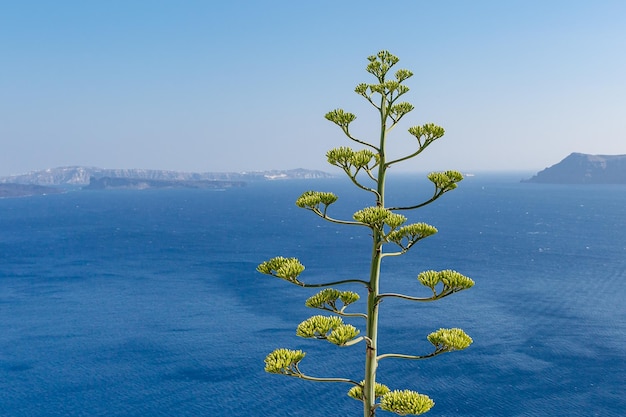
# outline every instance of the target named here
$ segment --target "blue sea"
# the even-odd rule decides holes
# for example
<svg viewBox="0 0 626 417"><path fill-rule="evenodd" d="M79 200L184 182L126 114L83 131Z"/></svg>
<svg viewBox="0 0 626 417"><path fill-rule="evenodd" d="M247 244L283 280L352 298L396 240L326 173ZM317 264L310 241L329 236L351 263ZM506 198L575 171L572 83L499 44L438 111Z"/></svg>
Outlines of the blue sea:
<svg viewBox="0 0 626 417"><path fill-rule="evenodd" d="M328 213L348 220L353 212L372 203L371 197L342 179L251 182L245 187L222 190L140 190L70 191L64 194L0 200L0 415L10 417L93 416L121 417L158 416L362 416L361 403L346 397L349 385L316 383L264 373L264 356L279 346L308 352L301 364L302 371L313 376L363 379L364 344L340 348L323 341L296 338L296 324L320 311L306 308L303 302L317 290L304 289L255 272L257 264L274 256L297 256L307 268L300 279L312 283L367 277L370 238L365 228L327 223L293 202L305 190L333 191L341 197ZM429 416L626 416L626 186L531 185L518 182L525 175L475 175L431 205L407 215L411 222L423 221L438 227L439 233L416 244L407 255L384 259L381 291L427 296L415 277L425 269L454 269L474 279L475 287L430 304L388 299L381 304L379 353L429 354L428 334L442 327L462 327L475 341L468 349L421 361L381 360L378 380L393 389L411 389L429 395L436 403ZM422 175L390 177L387 205L414 204L431 196L432 188ZM362 311L364 302L359 300L349 311ZM340 289L361 290L357 285L347 285ZM362 329L359 319L346 320Z"/></svg>

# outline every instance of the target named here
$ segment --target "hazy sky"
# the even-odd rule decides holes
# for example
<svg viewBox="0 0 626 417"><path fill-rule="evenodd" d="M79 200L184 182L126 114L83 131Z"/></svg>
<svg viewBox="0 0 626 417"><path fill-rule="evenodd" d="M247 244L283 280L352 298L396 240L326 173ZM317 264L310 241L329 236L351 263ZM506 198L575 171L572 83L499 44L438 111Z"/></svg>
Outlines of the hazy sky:
<svg viewBox="0 0 626 417"><path fill-rule="evenodd" d="M107 168L171 169L197 172L305 168L335 171L324 159L328 148L352 145L334 125L324 119L325 112L340 107L358 114L352 128L361 138L376 140L377 112L352 90L359 82L374 82L364 70L368 56L386 48L401 58L398 67L411 69L415 75L406 82L412 90L404 97L416 107L394 131L390 144L398 154L414 148L406 128L432 121L444 127L447 134L418 159L404 165L403 170L457 169L467 171L496 170L538 170L555 163L571 153L626 154L626 0L363 1L283 1L43 0L3 1L0 10L0 176L66 165L86 165Z"/></svg>

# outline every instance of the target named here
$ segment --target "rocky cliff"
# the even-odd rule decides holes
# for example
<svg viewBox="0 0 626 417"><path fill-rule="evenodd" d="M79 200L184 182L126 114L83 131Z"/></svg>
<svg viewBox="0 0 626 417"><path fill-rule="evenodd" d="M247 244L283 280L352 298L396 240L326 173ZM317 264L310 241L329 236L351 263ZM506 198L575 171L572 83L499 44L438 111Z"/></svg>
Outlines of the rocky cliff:
<svg viewBox="0 0 626 417"><path fill-rule="evenodd" d="M572 184L626 184L626 155L593 155L578 153L572 153L560 162L539 172L531 178L522 182L541 183Z"/></svg>

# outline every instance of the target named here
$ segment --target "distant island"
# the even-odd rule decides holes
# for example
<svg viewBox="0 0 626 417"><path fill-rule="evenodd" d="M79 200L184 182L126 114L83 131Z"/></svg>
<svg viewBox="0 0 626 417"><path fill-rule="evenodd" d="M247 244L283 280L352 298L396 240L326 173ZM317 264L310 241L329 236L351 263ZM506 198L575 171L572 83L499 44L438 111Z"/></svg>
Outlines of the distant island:
<svg viewBox="0 0 626 417"><path fill-rule="evenodd" d="M195 173L163 170L123 169L105 169L93 167L71 166L35 171L24 174L0 177L0 197L16 197L49 194L64 192L67 188L78 188L88 190L121 188L130 189L174 188L221 189L244 186L248 181L271 181L276 180L333 178L333 175L321 171L302 169L240 172L217 172Z"/></svg>
<svg viewBox="0 0 626 417"><path fill-rule="evenodd" d="M89 185L92 179L111 178L140 179L162 181L257 181L263 180L331 178L333 175L320 171L303 169L235 172L214 172L198 173L161 170L127 169L105 169L93 167L77 166L70 166L43 170L5 177L0 177L0 183L28 184L50 186L84 186Z"/></svg>
<svg viewBox="0 0 626 417"><path fill-rule="evenodd" d="M183 188L206 189L221 189L244 186L246 183L242 181L203 180L161 180L133 178L118 178L105 177L99 178L91 177L89 184L81 189L88 190L119 189L140 189L169 188Z"/></svg>
<svg viewBox="0 0 626 417"><path fill-rule="evenodd" d="M521 182L536 183L569 184L626 184L626 155L592 155L580 153L572 153L560 162L539 172L531 178Z"/></svg>
<svg viewBox="0 0 626 417"><path fill-rule="evenodd" d="M0 183L0 198L22 197L39 195L56 194L64 192L61 188L27 184Z"/></svg>

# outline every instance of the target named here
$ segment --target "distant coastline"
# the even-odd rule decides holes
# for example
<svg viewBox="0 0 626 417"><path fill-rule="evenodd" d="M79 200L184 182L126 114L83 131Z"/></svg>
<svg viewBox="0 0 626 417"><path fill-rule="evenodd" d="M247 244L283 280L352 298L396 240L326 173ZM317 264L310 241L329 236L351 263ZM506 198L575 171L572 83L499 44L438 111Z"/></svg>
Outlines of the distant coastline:
<svg viewBox="0 0 626 417"><path fill-rule="evenodd" d="M121 189L134 189L138 190L160 188L184 188L207 189L222 189L245 186L246 182L240 181L206 180L161 180L134 178L114 178L108 177L96 178L92 177L89 184L81 189L88 190Z"/></svg>
<svg viewBox="0 0 626 417"><path fill-rule="evenodd" d="M54 187L26 184L0 183L0 198L6 198L25 197L37 195L57 194L65 192L64 190L58 187Z"/></svg>
<svg viewBox="0 0 626 417"><path fill-rule="evenodd" d="M214 189L222 189L245 186L248 181L273 181L278 180L334 178L334 175L322 171L302 169L238 172L217 172L195 173L163 170L123 169L105 169L93 167L77 166L70 167L62 167L30 172L25 174L9 176L0 178L0 197L16 197L60 193L69 187L89 190L121 188L129 189L178 188Z"/></svg>

